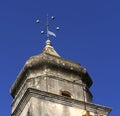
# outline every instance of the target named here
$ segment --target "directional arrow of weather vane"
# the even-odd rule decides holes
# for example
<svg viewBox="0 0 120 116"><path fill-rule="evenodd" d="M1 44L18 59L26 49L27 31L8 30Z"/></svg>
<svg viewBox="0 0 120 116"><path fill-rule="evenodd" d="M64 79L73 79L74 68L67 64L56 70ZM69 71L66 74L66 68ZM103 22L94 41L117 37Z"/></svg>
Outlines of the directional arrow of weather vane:
<svg viewBox="0 0 120 116"><path fill-rule="evenodd" d="M53 31L49 31L52 29L53 30L59 30L61 29L57 26L54 26L53 23L55 21L55 17L53 16L52 15L50 19L47 14L46 24L45 27L46 29L45 30L41 30L41 34L48 36L47 37L48 40L50 36L56 37L56 35ZM40 24L40 20L38 18L36 21L37 24Z"/></svg>

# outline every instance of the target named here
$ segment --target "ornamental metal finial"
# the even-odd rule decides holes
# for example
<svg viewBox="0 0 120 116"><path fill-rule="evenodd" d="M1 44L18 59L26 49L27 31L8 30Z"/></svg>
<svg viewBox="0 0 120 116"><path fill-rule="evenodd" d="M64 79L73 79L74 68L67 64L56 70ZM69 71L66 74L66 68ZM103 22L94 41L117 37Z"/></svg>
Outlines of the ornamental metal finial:
<svg viewBox="0 0 120 116"><path fill-rule="evenodd" d="M59 30L61 29L57 26L55 26L52 24L55 19L54 15L53 17L52 15L50 19L48 16L47 14L46 24L45 29L46 27L45 31L44 28L41 32L41 34L45 35L44 34L48 37L47 38L48 41L50 36L56 37L56 34L53 32L49 30L54 29L55 30ZM36 23L39 24L40 22L39 18L38 20L37 18Z"/></svg>

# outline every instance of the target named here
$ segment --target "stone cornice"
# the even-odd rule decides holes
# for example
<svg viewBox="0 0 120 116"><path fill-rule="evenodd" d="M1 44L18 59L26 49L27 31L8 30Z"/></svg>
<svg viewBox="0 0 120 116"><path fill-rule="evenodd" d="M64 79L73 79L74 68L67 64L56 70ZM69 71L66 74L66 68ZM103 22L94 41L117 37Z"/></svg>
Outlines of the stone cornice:
<svg viewBox="0 0 120 116"><path fill-rule="evenodd" d="M83 75L82 78L82 79L86 84L89 88L92 84L92 81L86 70L79 64L68 60L63 59L63 58L51 55L44 53L43 54L37 55L32 57L28 60L27 61L23 68L19 74L16 80L12 86L10 92L13 97L14 98L16 94L18 89L19 89L21 85L25 80L26 79L28 74L29 74L29 70L41 69L45 67L53 68L58 69L64 71L66 71L74 73L80 75L80 76Z"/></svg>
<svg viewBox="0 0 120 116"><path fill-rule="evenodd" d="M111 112L111 108L110 108L103 106L91 103L86 102L88 103L86 103L82 101L80 101L73 99L69 98L54 94L38 90L32 88L28 88L21 100L17 106L17 109L16 107L15 111L12 112L11 116L18 116L22 113L21 112L24 108L26 104L27 104L31 97L36 97L34 98L42 99L48 101L49 101L60 104L65 105L72 107L76 107L84 110L85 104L86 106L86 108L91 112L96 112L96 108L98 113L102 113L103 115L107 115Z"/></svg>

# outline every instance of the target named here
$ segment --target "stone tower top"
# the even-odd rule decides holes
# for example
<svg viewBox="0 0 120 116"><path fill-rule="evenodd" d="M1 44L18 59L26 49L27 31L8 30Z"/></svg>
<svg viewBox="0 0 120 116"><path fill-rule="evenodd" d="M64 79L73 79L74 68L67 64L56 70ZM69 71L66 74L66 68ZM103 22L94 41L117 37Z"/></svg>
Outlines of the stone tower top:
<svg viewBox="0 0 120 116"><path fill-rule="evenodd" d="M100 116L107 116L111 110L110 108L92 103L92 94L89 89L92 84L92 80L85 68L83 67L79 64L69 60L67 60L59 56L52 46L50 40L46 40L46 45L44 49L42 54L39 54L35 56L30 57L26 62L15 81L10 90L10 92L13 98L11 116L30 116L28 115L39 116L41 113L41 116L53 116L57 115L56 112L58 112L59 116L64 116L62 115L71 116L80 116L78 115L84 116L82 112L85 110L85 111L89 110L90 111L85 113L95 114L97 108L97 113L100 114L104 114ZM68 109L66 112L63 110ZM76 114L76 111L80 113Z"/></svg>
<svg viewBox="0 0 120 116"><path fill-rule="evenodd" d="M10 91L13 97L14 98L18 91L20 87L28 77L27 77L31 71L31 70L45 70L45 71L43 71L47 74L51 73L44 69L50 69L58 71L57 73L56 71L56 74L60 72L59 71L72 73L79 76L78 77L77 79L73 78L72 81L75 81L75 83L78 83L80 79L81 80L85 83L88 88L92 85L92 81L89 75L85 69L84 67L83 67L79 64L72 61L68 60L65 59L60 57L54 49L48 42L49 42L51 41L47 40L45 48L42 54L39 54L35 56L30 57L26 62L24 66L19 74ZM71 80L71 78L67 78L69 79Z"/></svg>

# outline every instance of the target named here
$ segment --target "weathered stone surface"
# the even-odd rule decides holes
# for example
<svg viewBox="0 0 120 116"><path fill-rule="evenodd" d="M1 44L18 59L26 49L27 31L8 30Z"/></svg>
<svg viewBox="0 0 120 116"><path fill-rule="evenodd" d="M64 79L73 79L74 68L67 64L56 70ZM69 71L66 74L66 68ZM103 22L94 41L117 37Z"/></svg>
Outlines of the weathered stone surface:
<svg viewBox="0 0 120 116"><path fill-rule="evenodd" d="M11 116L28 116L29 113L34 116L46 116L44 115L53 116L79 116L84 112L85 104L88 110L89 110L91 114L95 114L97 109L98 114L102 114L103 116L107 116L111 110L112 109L102 106L87 102L87 103L82 102L84 101L80 101L65 97L50 93L34 89L30 88L28 88L21 100L14 111L15 112L12 112Z"/></svg>
<svg viewBox="0 0 120 116"><path fill-rule="evenodd" d="M25 93L25 92L27 89L28 88L32 88L51 93L59 95L61 95L60 91L69 91L67 92L71 93L71 98L74 99L82 101L84 101L83 90L83 85L80 84L82 83L76 83L72 81L68 80L62 79L61 78L57 76L57 77L52 75L52 76L47 74L45 75L43 75L35 77L33 76L32 78L29 74L30 77L26 79L26 81L22 84L21 88L18 93L14 99L14 101L12 105L12 109L14 110L18 104ZM90 90L86 88L87 91L84 91L86 101L88 102L92 102L92 97L89 91Z"/></svg>
<svg viewBox="0 0 120 116"><path fill-rule="evenodd" d="M61 71L64 75L66 74L68 79L71 79L68 77L74 78L73 81L74 80L83 80L83 81L89 88L92 84L92 81L90 77L84 68L79 65L79 64L66 60L62 58L50 55L43 53L43 54L31 57L26 63L25 65L18 76L12 87L10 91L12 96L15 97L15 96L20 88L21 86L29 75L30 74L32 74L32 72L30 71L37 72L35 71L40 71L42 75L43 74L48 73L52 72L50 73L55 73L55 75L61 75ZM75 78L72 75L76 75L78 77L76 78ZM33 74L37 75L38 74L34 73ZM64 77L65 79L65 76Z"/></svg>
<svg viewBox="0 0 120 116"><path fill-rule="evenodd" d="M107 116L111 110L112 109L103 106L97 105L92 103L92 95L89 89L92 84L92 80L87 72L84 67L77 63L61 58L53 48L48 45L47 47L42 54L34 56L27 60L27 61L10 90L12 97L13 95L12 109L11 116L81 116L84 111L86 105L87 110L89 110L91 114L95 114L97 109L98 114L102 114L103 116Z"/></svg>

